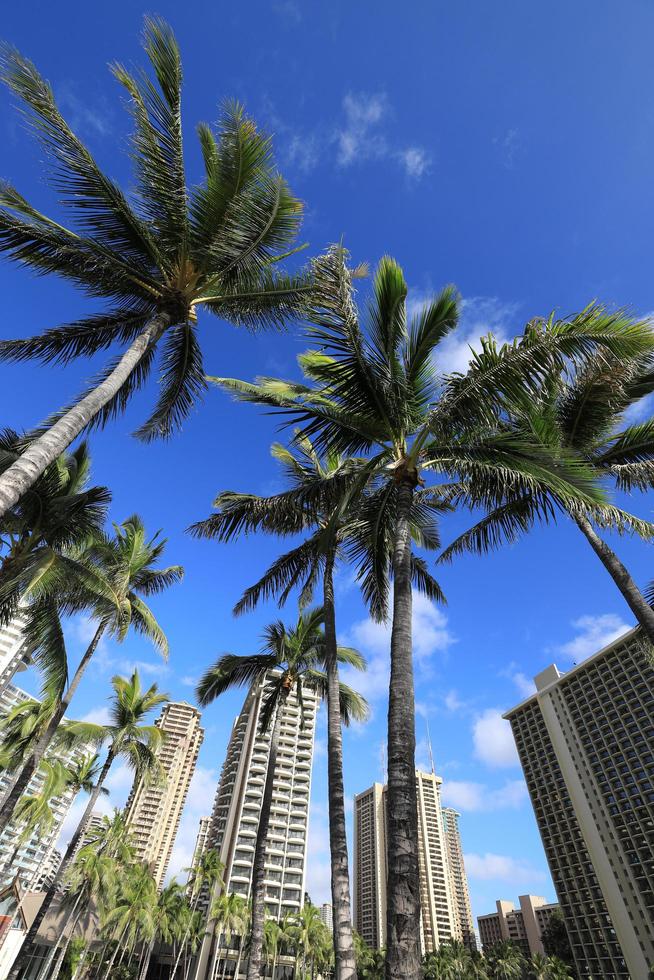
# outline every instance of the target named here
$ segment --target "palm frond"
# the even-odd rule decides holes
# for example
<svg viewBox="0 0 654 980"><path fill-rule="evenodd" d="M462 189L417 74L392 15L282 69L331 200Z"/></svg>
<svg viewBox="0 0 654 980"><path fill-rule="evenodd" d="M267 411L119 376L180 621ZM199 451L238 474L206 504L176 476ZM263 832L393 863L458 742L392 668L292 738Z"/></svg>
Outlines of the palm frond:
<svg viewBox="0 0 654 980"><path fill-rule="evenodd" d="M196 690L196 696L200 705L206 706L231 687L249 685L276 665L277 660L276 656L263 654L244 657L231 654L225 654L211 667L207 670L198 683Z"/></svg>
<svg viewBox="0 0 654 980"><path fill-rule="evenodd" d="M153 414L134 434L145 443L157 438L168 438L179 429L194 407L201 399L207 387L202 358L202 352L194 326L185 322L168 330L163 343L159 398Z"/></svg>

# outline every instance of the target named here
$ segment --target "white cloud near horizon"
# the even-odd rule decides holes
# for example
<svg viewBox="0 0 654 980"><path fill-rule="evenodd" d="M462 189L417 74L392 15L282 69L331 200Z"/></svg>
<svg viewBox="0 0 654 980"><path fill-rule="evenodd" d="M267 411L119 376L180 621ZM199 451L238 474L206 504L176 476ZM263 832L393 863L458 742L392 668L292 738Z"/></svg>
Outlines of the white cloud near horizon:
<svg viewBox="0 0 654 980"><path fill-rule="evenodd" d="M578 635L568 642L553 648L553 652L561 654L570 660L578 663L602 649L633 628L624 622L619 615L609 613L598 615L584 615L573 621L572 625Z"/></svg>
<svg viewBox="0 0 654 980"><path fill-rule="evenodd" d="M500 855L488 852L484 854L464 853L464 864L468 877L486 881L493 880L510 886L517 884L528 884L535 881L542 882L548 882L548 877L543 871L532 866L528 861L505 855Z"/></svg>
<svg viewBox="0 0 654 980"><path fill-rule="evenodd" d="M499 787L491 788L487 784L475 781L446 779L443 784L442 797L445 805L452 806L462 811L473 812L489 812L504 809L515 809L523 805L528 796L526 785L522 779L509 780Z"/></svg>
<svg viewBox="0 0 654 980"><path fill-rule="evenodd" d="M491 768L501 768L519 766L519 759L509 722L502 718L502 711L495 708L489 708L476 718L473 725L473 735L474 753L477 758Z"/></svg>

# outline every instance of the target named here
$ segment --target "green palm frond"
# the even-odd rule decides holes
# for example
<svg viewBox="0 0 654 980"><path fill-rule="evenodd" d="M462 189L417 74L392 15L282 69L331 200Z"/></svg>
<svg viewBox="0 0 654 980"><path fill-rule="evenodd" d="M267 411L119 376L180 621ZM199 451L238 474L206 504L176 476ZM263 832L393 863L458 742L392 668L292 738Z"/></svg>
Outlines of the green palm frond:
<svg viewBox="0 0 654 980"><path fill-rule="evenodd" d="M232 654L225 654L212 667L207 670L198 683L196 690L196 696L200 705L206 706L231 687L249 685L262 676L276 665L276 659L274 655L266 654L247 656L239 656Z"/></svg>

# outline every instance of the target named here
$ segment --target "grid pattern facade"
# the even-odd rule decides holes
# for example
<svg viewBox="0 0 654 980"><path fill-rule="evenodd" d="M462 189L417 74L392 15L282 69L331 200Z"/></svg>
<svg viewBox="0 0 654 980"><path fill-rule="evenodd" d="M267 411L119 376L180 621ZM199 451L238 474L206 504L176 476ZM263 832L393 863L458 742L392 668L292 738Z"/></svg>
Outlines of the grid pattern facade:
<svg viewBox="0 0 654 980"><path fill-rule="evenodd" d="M647 974L648 965L654 962L654 858L654 706L652 661L635 630L563 676L552 666L536 678L538 694L508 713L515 737L544 846L565 919L580 977L624 978Z"/></svg>
<svg viewBox="0 0 654 980"><path fill-rule="evenodd" d="M23 670L26 666L26 658L23 652L24 637L23 637L24 617L20 613L8 624L0 629L0 692L2 692L11 681L16 672Z"/></svg>
<svg viewBox="0 0 654 980"><path fill-rule="evenodd" d="M282 709L278 751L274 773L272 802L265 863L265 902L267 914L276 919L299 912L303 906L306 871L306 856L314 736L318 701L314 691L305 684L302 694L303 706L299 704L295 690L291 691ZM227 892L249 897L253 862L270 747L270 732L262 733L259 724L260 710L271 680L270 676L254 685L246 697L242 710L233 727L217 791L206 844L217 850L224 865L224 887ZM219 959L213 956L212 942L209 937L202 946L196 980L208 980L209 963L213 962L218 970Z"/></svg>
<svg viewBox="0 0 654 980"><path fill-rule="evenodd" d="M24 887L32 887L37 881L43 864L48 861L61 830L63 822L76 796L73 790L69 789L59 797L54 798L49 802L54 818L51 829L41 836L36 830L21 843L20 838L24 828L12 820L0 835L0 885L6 885L17 874ZM10 683L0 695L0 717L20 703L32 699L30 695ZM64 763L79 760L91 749L87 746L68 751L58 750L57 757ZM37 795L43 788L45 777L38 769L30 781L26 791L28 795ZM4 799L13 782L13 775L5 771L0 772L0 800Z"/></svg>
<svg viewBox="0 0 654 980"><path fill-rule="evenodd" d="M386 888L387 874L386 851L386 826L385 795L381 784L376 784L354 798L354 885L353 892L355 928L369 946L377 949L385 947L386 923Z"/></svg>
<svg viewBox="0 0 654 980"><path fill-rule="evenodd" d="M163 784L149 783L146 779L136 778L126 806L126 821L133 836L136 859L149 864L156 883L160 888L165 877L184 806L204 735L200 723L200 713L189 704L172 702L164 706L161 716L154 722L165 735L158 757L166 777Z"/></svg>
<svg viewBox="0 0 654 980"><path fill-rule="evenodd" d="M553 913L559 909L558 903L548 903L545 898L529 895L524 895L519 898L520 908L516 909L511 902L500 900L496 902L497 912L478 918L480 937L484 952L488 952L495 945L505 940L509 940L518 945L527 957L536 954L544 954L542 935Z"/></svg>
<svg viewBox="0 0 654 980"><path fill-rule="evenodd" d="M453 899L455 916L457 923L457 936L472 952L477 950L468 884L463 855L459 824L459 813L451 807L444 807L442 811L445 841L450 879L450 889Z"/></svg>
<svg viewBox="0 0 654 980"><path fill-rule="evenodd" d="M441 800L442 779L432 774L416 771L418 814L418 831L423 951L427 953L437 949L442 942L452 939L461 939L458 917L455 913L453 894L451 890L451 877L446 846Z"/></svg>

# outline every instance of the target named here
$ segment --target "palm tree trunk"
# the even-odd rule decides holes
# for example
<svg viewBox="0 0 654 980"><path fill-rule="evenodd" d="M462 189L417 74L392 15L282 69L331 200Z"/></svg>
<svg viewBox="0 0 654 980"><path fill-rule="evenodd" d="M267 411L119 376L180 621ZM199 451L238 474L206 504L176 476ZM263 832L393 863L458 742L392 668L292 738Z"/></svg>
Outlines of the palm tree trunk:
<svg viewBox="0 0 654 980"><path fill-rule="evenodd" d="M24 940L23 944L8 976L8 980L18 980L28 961L30 948L34 943L40 927L52 904L64 875L73 857L91 814L96 805L103 784L114 760L113 748L110 748L107 757L95 786L89 797L84 813L69 843L61 863L52 883L45 894L43 902Z"/></svg>
<svg viewBox="0 0 654 980"><path fill-rule="evenodd" d="M34 440L15 462L0 477L0 520L21 497L44 471L74 440L117 394L152 346L156 344L162 334L173 321L169 313L160 312L151 318L144 329L124 353L108 376L40 436Z"/></svg>
<svg viewBox="0 0 654 980"><path fill-rule="evenodd" d="M0 834L5 830L11 819L18 802L27 788L32 777L38 768L49 747L77 689L100 640L105 628L105 623L101 623L82 658L71 682L36 746L28 756L2 804L0 816Z"/></svg>
<svg viewBox="0 0 654 980"><path fill-rule="evenodd" d="M417 980L421 976L418 829L415 765L415 714L412 639L412 600L410 514L415 483L411 476L404 476L398 486L396 524L393 557L393 619L391 641L391 667L388 718L388 779L387 802L388 840L387 930L386 980Z"/></svg>
<svg viewBox="0 0 654 980"><path fill-rule="evenodd" d="M286 695L280 697L271 734L270 747L265 784L255 849L252 874L252 900L250 946L247 974L247 980L259 980L262 967L265 914L265 899L264 876L265 855L270 818L275 770L282 716L282 708Z"/></svg>
<svg viewBox="0 0 654 980"><path fill-rule="evenodd" d="M646 600L625 566L604 540L600 538L587 518L581 515L575 514L573 519L614 581L630 609L651 643L654 647L654 610Z"/></svg>
<svg viewBox="0 0 654 980"><path fill-rule="evenodd" d="M153 950L154 946L154 940L147 946L147 951L143 960L143 964L140 971L138 976L138 980L145 980L147 973Z"/></svg>
<svg viewBox="0 0 654 980"><path fill-rule="evenodd" d="M337 644L333 576L334 554L331 550L326 557L323 584L324 627L326 652L328 736L328 787L331 870L331 888L333 912L333 934L335 958L335 980L352 980L357 977L352 930L347 839L344 797L342 732L340 708L340 689L337 656Z"/></svg>
<svg viewBox="0 0 654 980"><path fill-rule="evenodd" d="M52 972L44 974L44 980L56 980L63 966L64 959L78 923L84 911L82 908L75 916L71 930L69 935L64 934L68 924L64 928L64 933L57 957L52 967ZM75 908L81 899L81 894L76 901Z"/></svg>

